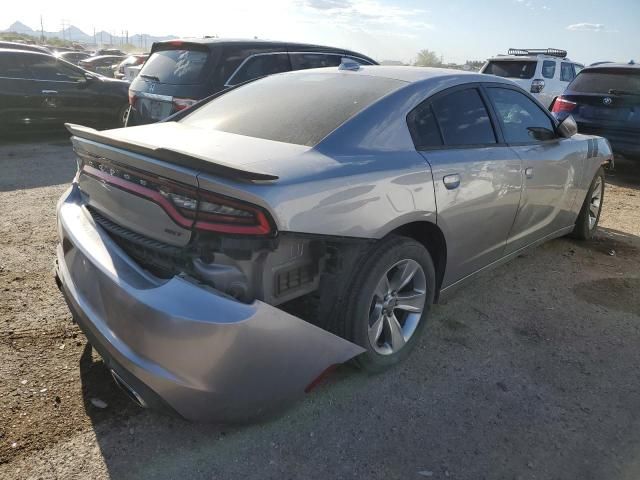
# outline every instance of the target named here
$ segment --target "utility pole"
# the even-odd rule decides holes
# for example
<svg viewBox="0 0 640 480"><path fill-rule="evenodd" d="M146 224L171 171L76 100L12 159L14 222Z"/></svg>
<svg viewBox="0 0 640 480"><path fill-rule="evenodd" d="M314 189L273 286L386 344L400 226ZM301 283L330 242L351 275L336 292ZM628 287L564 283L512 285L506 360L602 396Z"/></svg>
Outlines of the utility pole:
<svg viewBox="0 0 640 480"><path fill-rule="evenodd" d="M96 34L95 25L93 28L93 36L94 44L97 44Z"/></svg>
<svg viewBox="0 0 640 480"><path fill-rule="evenodd" d="M41 43L44 44L44 34L43 23L43 19L42 15L40 15L41 31Z"/></svg>

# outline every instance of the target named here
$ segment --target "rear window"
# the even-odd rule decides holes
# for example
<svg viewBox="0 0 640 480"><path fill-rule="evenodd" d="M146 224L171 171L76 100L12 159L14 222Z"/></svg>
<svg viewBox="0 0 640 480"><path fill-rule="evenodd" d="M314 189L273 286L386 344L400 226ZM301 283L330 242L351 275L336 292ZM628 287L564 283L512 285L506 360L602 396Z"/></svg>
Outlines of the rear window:
<svg viewBox="0 0 640 480"><path fill-rule="evenodd" d="M607 94L611 90L618 90L640 94L640 71L621 70L616 71L608 70L599 71L593 70L585 70L581 71L568 88L570 90L574 92L587 93L598 93Z"/></svg>
<svg viewBox="0 0 640 480"><path fill-rule="evenodd" d="M204 66L208 57L208 52L197 50L173 49L175 50L163 50L155 52L148 59L140 73L142 75L147 75L151 77L155 77L161 83L180 85L196 84L201 82L203 74Z"/></svg>
<svg viewBox="0 0 640 480"><path fill-rule="evenodd" d="M530 79L534 77L537 63L536 61L490 61L484 69L482 73L494 75L507 78Z"/></svg>
<svg viewBox="0 0 640 480"><path fill-rule="evenodd" d="M230 91L204 105L182 119L183 123L206 129L218 130L236 134L301 145L313 146L354 115L406 83L393 79L345 74L332 74L301 71L291 74L269 76Z"/></svg>

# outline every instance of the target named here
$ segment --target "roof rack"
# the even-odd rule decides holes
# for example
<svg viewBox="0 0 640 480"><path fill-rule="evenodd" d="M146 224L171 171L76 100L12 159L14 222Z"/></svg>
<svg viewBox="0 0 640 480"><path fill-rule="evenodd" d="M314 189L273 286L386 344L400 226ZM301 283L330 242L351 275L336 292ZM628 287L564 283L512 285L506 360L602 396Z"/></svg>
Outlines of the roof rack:
<svg viewBox="0 0 640 480"><path fill-rule="evenodd" d="M567 58L567 51L553 48L541 49L522 49L510 48L508 51L508 55L522 56L539 55L546 55L563 58Z"/></svg>

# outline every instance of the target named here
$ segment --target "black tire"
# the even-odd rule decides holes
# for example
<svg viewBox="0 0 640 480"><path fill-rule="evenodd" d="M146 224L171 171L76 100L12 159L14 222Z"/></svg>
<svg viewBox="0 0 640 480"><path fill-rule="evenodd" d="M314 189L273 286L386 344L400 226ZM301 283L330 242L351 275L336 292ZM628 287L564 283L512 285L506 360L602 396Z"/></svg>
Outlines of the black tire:
<svg viewBox="0 0 640 480"><path fill-rule="evenodd" d="M118 111L118 115L116 121L116 128L127 127L130 106L127 103L125 106L120 108Z"/></svg>
<svg viewBox="0 0 640 480"><path fill-rule="evenodd" d="M435 270L430 254L422 244L410 238L399 236L389 236L378 243L368 253L349 283L347 293L342 302L343 321L347 338L366 349L366 352L358 356L354 361L357 366L370 372L380 372L402 361L413 349L426 323L430 308L434 300L435 288ZM420 275L420 291L424 290L425 301L422 313L398 312L398 322L404 330L411 314L411 322L417 325L410 336L399 350L383 354L375 350L385 347L378 345L374 347L369 338L370 319L375 301L374 293L383 276L392 269L392 276L396 265L416 265L409 262L417 262L425 276ZM388 326L382 330L381 340L385 335L391 335ZM405 288L413 289L413 278ZM392 310L391 315L383 319L391 318L395 310ZM412 289L407 295L414 293ZM401 288L399 295L403 295Z"/></svg>
<svg viewBox="0 0 640 480"><path fill-rule="evenodd" d="M605 179L604 169L600 167L593 178L579 214L575 223L574 229L569 236L581 240L587 240L591 239L596 231L602 209L604 199ZM592 202L596 197L599 192L599 207L595 216L593 214Z"/></svg>

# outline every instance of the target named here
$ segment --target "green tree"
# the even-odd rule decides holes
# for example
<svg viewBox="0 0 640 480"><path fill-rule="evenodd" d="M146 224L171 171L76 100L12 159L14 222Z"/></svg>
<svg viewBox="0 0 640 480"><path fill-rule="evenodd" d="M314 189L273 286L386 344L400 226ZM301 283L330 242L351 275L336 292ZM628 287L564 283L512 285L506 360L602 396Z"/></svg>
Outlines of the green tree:
<svg viewBox="0 0 640 480"><path fill-rule="evenodd" d="M417 55L416 61L414 63L415 66L430 67L438 67L442 65L442 61L440 57L434 52L427 49L422 49Z"/></svg>

